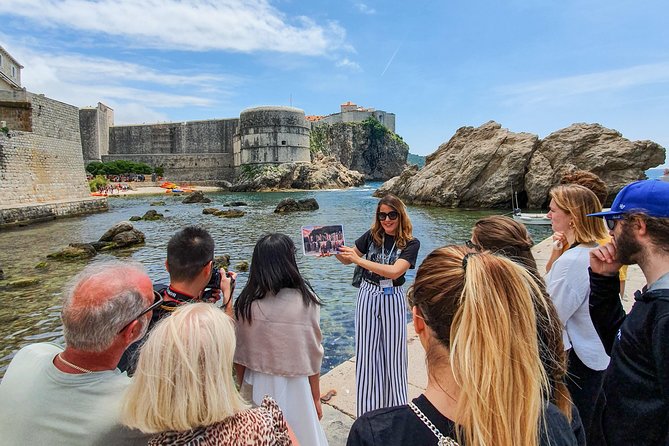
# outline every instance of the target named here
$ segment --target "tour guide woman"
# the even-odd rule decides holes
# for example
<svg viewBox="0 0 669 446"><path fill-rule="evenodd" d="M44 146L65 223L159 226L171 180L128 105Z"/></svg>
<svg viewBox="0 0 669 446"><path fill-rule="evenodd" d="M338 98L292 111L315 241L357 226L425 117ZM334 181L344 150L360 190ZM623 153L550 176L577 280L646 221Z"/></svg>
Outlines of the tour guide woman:
<svg viewBox="0 0 669 446"><path fill-rule="evenodd" d="M414 268L421 243L412 236L412 226L404 205L400 199L392 195L387 195L378 202L372 227L355 241L355 247L340 246L341 253L335 256L344 264L354 263L362 268L362 279L357 299L355 324L356 340L356 384L357 416L373 410L407 403L407 329L405 292L402 286L405 282L405 271Z"/></svg>

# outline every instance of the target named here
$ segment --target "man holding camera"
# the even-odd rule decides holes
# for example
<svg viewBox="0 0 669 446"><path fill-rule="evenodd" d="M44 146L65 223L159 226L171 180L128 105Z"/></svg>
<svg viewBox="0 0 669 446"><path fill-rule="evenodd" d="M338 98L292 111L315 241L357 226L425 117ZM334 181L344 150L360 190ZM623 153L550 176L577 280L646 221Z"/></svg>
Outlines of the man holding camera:
<svg viewBox="0 0 669 446"><path fill-rule="evenodd" d="M222 308L229 316L233 317L233 308L232 295L237 274L233 272L227 272L214 266L214 241L208 231L198 226L187 226L176 233L170 238L167 248L167 257L165 265L170 277L170 285L155 285L154 289L163 296L164 302L154 310L149 330L158 321L172 312L181 305L194 302L208 302L215 303L222 299ZM142 343L138 342L130 346L119 363L118 368L132 376L136 363L136 351Z"/></svg>

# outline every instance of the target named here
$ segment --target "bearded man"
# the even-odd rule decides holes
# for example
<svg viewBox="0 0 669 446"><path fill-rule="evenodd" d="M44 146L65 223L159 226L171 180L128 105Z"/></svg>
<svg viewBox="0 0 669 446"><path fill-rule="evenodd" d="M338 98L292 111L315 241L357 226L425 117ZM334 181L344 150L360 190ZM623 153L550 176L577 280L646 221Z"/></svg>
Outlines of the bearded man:
<svg viewBox="0 0 669 446"><path fill-rule="evenodd" d="M647 180L628 184L617 194L610 211L590 215L594 217L604 217L612 238L611 242L590 251L590 314L594 325L611 359L598 400L595 419L589 437L589 445L669 445L669 183ZM622 265L638 264L648 282L643 290L635 292L635 302L629 314L625 314L619 295L618 271Z"/></svg>

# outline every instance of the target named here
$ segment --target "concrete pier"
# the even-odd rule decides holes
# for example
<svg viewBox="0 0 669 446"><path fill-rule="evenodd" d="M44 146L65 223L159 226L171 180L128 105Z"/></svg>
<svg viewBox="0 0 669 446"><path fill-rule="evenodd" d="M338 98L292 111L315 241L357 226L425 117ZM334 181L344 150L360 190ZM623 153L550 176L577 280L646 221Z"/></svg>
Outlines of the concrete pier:
<svg viewBox="0 0 669 446"><path fill-rule="evenodd" d="M321 377L320 384L322 395L331 389L337 390L337 395L331 398L329 402L323 405L324 416L321 422L326 432L330 446L340 446L345 445L347 436L356 414L355 388L355 357L352 357ZM417 397L425 390L427 382L427 374L425 364L425 355L419 340L414 331L412 324L408 324L408 380L409 400ZM623 301L626 311L630 311L633 301L633 292L645 286L645 278L637 265L629 266L625 296ZM551 245L552 240L548 238L533 247L532 251L536 260L539 271L543 273L552 249Z"/></svg>

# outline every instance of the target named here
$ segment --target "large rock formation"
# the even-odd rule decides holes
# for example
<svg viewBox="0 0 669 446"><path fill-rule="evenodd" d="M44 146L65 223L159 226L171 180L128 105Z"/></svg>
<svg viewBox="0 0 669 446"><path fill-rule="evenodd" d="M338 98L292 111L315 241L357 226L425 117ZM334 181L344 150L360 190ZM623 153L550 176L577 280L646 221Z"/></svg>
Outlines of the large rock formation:
<svg viewBox="0 0 669 446"><path fill-rule="evenodd" d="M426 159L426 164L420 171L415 167L408 169L398 178L385 183L375 195L379 196L389 192L399 196L409 202L452 207L493 207L508 202L510 207L510 184L522 184L524 169L538 143L538 136L527 133L514 133L501 128L500 124L491 121L478 128L468 127L461 127L452 138Z"/></svg>
<svg viewBox="0 0 669 446"><path fill-rule="evenodd" d="M361 123L353 123L319 124L313 127L310 138L312 152L333 156L341 162L345 167L355 170L364 174L366 180L386 180L400 174L406 166L406 162L409 149L408 145L397 135L391 132L376 120L368 120Z"/></svg>
<svg viewBox="0 0 669 446"><path fill-rule="evenodd" d="M358 186L364 184L364 177L361 173L347 169L334 158L317 155L312 163L290 163L275 165L248 166L243 168L238 180L230 189L234 191L265 191L287 189L321 189L342 188Z"/></svg>
<svg viewBox="0 0 669 446"><path fill-rule="evenodd" d="M588 170L600 175L608 185L611 198L626 184L645 177L644 171L663 163L666 149L651 141L629 141L616 131L605 128L598 124L576 124L553 133L540 142L536 135L510 132L492 121L477 128L467 127L460 128L453 137L427 158L425 167L421 169L407 169L399 176L385 183L374 195L380 196L386 193L396 194L408 202L454 207L510 207L512 186L519 192L521 206L534 208L546 206L549 189L558 183L564 172L577 169Z"/></svg>
<svg viewBox="0 0 669 446"><path fill-rule="evenodd" d="M611 201L617 192L625 185L645 177L645 171L663 163L665 158L665 150L653 141L631 141L623 137L620 133L597 124L577 123L557 131L544 138L533 155L527 168L524 187L528 198L527 206L533 208L546 207L548 194L551 187L558 183L565 172L580 169L591 171L601 177L609 189L609 201Z"/></svg>

